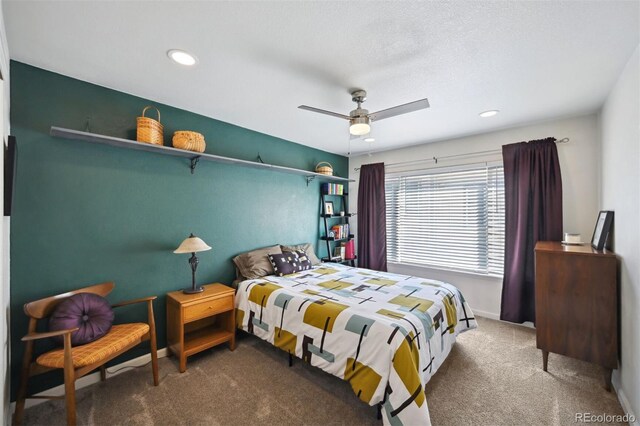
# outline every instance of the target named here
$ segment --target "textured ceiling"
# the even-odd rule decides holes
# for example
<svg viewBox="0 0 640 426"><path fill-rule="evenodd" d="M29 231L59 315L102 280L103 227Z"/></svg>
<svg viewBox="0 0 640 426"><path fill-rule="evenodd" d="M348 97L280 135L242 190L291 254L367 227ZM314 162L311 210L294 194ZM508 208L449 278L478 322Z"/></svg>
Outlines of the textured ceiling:
<svg viewBox="0 0 640 426"><path fill-rule="evenodd" d="M579 1L333 2L112 2L20 1L4 0L4 17L12 59L178 107L292 141L341 154L349 152L348 122L296 109L300 103L347 114L354 107L348 91L359 87L369 91L365 108L375 111L428 96L432 108L373 123L374 143L351 141L351 153L375 151L476 133L548 119L596 111L639 42L639 1L607 1L595 2ZM200 64L192 69L175 65L165 55L170 48L186 49L198 56ZM501 109L499 116L483 120L477 113L489 109Z"/></svg>

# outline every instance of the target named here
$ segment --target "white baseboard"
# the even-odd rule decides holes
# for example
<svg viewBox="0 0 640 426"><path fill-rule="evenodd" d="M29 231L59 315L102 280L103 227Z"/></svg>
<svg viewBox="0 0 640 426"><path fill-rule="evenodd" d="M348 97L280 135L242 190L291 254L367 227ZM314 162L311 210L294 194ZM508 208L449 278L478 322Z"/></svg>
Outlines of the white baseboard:
<svg viewBox="0 0 640 426"><path fill-rule="evenodd" d="M151 354L146 354L124 362L107 368L106 372L107 379L128 371L132 368L139 367L144 365L151 361ZM82 377L75 382L75 390L84 388L96 383L100 382L100 372L95 372ZM60 385L37 394L34 396L49 396L64 395L64 385ZM27 408L41 404L47 401L47 399L26 399L25 408ZM167 348L162 348L157 351L158 359L166 357L170 354ZM15 409L15 402L11 402L10 413L14 413Z"/></svg>
<svg viewBox="0 0 640 426"><path fill-rule="evenodd" d="M629 426L640 426L640 420L633 411L628 399L622 388L620 380L619 369L615 369L612 374L612 386L618 397L620 403L624 412L635 418L635 422L629 422Z"/></svg>
<svg viewBox="0 0 640 426"><path fill-rule="evenodd" d="M472 310L475 316L486 318L494 320L502 321L499 314L480 310L473 309L473 307L472 306ZM507 322L508 324L520 326L530 328L535 328L534 324L532 322L518 323Z"/></svg>
<svg viewBox="0 0 640 426"><path fill-rule="evenodd" d="M478 316L490 319L496 320L500 320L500 315L498 314L485 311L479 310L472 308L472 310L475 316Z"/></svg>

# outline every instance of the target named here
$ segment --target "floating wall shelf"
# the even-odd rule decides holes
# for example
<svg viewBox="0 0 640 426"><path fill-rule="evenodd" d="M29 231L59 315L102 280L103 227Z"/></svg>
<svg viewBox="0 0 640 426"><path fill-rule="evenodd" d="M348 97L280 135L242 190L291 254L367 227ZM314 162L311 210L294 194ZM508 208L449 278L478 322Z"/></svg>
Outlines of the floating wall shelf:
<svg viewBox="0 0 640 426"><path fill-rule="evenodd" d="M191 161L191 168L192 174L199 161L208 161L229 164L233 164L246 167L271 170L305 177L307 184L316 178L320 181L333 182L354 182L354 180L335 176L329 176L305 170L251 161L232 158L206 153L200 153L163 146L154 145L130 140L126 139L52 126L50 130L50 135L58 138L82 140L88 142L103 144L118 147L144 151L173 156L186 158Z"/></svg>

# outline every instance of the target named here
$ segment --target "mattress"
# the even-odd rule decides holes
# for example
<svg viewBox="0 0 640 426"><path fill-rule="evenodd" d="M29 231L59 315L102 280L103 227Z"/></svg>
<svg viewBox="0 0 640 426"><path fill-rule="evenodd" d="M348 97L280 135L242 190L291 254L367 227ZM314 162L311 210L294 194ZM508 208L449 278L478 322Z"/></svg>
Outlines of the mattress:
<svg viewBox="0 0 640 426"><path fill-rule="evenodd" d="M455 286L440 281L345 266L338 264L324 264L305 271L281 277L271 276L239 282L236 294L236 311L238 327L313 365L348 382L359 399L370 405L382 403L383 423L389 425L429 425L430 421L425 394L425 386L448 355L458 334L477 327L474 317L462 294Z"/></svg>

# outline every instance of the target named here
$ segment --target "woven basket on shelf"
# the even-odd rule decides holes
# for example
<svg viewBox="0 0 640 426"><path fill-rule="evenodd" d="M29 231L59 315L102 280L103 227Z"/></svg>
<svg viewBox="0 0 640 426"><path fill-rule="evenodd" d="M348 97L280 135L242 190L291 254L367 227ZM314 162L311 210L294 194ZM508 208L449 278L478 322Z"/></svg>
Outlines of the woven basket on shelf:
<svg viewBox="0 0 640 426"><path fill-rule="evenodd" d="M146 106L142 112L142 116L137 118L137 141L147 143L158 145L163 145L163 126L160 122L160 113L158 109L152 106ZM145 112L150 108L155 109L158 115L158 120L153 119L145 116Z"/></svg>
<svg viewBox="0 0 640 426"><path fill-rule="evenodd" d="M332 176L333 174L333 168L331 164L327 162L321 162L317 164L315 169L316 173L324 174L325 175Z"/></svg>
<svg viewBox="0 0 640 426"><path fill-rule="evenodd" d="M175 148L192 151L199 152L201 153L205 151L206 145L203 135L197 132L191 131L176 131L173 136L172 143Z"/></svg>

